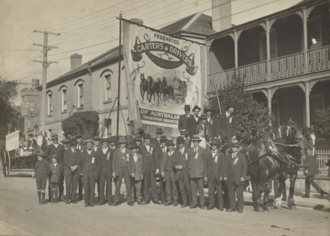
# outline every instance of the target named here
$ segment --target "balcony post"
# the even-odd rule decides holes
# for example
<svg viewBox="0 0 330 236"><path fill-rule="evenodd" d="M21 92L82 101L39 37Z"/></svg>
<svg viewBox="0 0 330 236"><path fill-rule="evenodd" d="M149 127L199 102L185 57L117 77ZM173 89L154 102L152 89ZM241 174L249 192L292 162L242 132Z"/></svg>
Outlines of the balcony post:
<svg viewBox="0 0 330 236"><path fill-rule="evenodd" d="M306 115L305 113L306 117L306 127L310 127L310 86L309 82L306 82L305 85L305 97Z"/></svg>
<svg viewBox="0 0 330 236"><path fill-rule="evenodd" d="M235 69L239 68L238 67L238 33L236 30L234 33L234 41L235 57Z"/></svg>
<svg viewBox="0 0 330 236"><path fill-rule="evenodd" d="M267 94L268 106L270 118L272 115L272 98L273 94L272 93L272 89L270 88L268 89L267 90ZM271 120L269 126L272 127L272 122Z"/></svg>
<svg viewBox="0 0 330 236"><path fill-rule="evenodd" d="M270 64L270 23L268 19L266 22L266 46L267 62L267 80L270 80L271 69Z"/></svg>
<svg viewBox="0 0 330 236"><path fill-rule="evenodd" d="M308 71L308 66L309 68L308 61L308 53L307 55L308 47L308 40L307 29L307 25L308 17L306 8L303 8L302 13L303 11L303 34L304 52L304 72L307 73Z"/></svg>

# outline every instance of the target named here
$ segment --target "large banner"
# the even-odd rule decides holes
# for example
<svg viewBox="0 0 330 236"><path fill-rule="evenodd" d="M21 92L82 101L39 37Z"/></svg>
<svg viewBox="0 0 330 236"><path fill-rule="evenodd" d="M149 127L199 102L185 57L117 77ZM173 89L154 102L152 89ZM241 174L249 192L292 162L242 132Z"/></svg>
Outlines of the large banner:
<svg viewBox="0 0 330 236"><path fill-rule="evenodd" d="M137 104L137 108L131 107L130 118L138 115L133 113L139 113L142 123L168 127L177 128L179 115L184 113L183 109L185 104L190 105L191 109L196 105L202 107L203 88L201 66L201 50L205 50L204 46L187 40L177 38L134 24L124 21L123 33L124 41L123 45L126 77L130 104L134 105Z"/></svg>
<svg viewBox="0 0 330 236"><path fill-rule="evenodd" d="M6 135L6 150L9 151L14 150L19 148L19 131L16 131L10 134Z"/></svg>

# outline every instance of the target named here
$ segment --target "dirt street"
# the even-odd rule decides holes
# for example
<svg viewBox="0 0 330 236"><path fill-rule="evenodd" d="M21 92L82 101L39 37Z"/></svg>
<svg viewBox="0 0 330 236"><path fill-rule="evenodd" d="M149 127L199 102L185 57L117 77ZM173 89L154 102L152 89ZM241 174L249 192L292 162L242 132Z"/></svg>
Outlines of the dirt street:
<svg viewBox="0 0 330 236"><path fill-rule="evenodd" d="M217 210L209 211L197 209L192 210L185 208L150 204L145 206L140 206L136 204L132 207L128 206L125 202L117 207L105 205L85 208L83 201L68 205L63 202L56 204L38 205L38 201L35 180L27 175L17 174L5 179L1 172L0 179L0 235L80 235L114 235L118 236L125 235L161 236L176 235L242 235L313 235L330 235L330 216L328 212L300 209L293 211L285 209L281 211L276 210L268 212L259 213L254 211L251 205L245 206L243 214L221 212Z"/></svg>

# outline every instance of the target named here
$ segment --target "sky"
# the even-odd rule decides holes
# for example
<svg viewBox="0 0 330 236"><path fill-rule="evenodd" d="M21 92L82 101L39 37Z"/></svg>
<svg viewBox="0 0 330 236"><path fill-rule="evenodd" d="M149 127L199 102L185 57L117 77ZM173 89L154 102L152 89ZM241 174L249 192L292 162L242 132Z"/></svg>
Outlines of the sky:
<svg viewBox="0 0 330 236"><path fill-rule="evenodd" d="M37 79L41 82L41 72L42 68L40 63L33 62L33 60L42 60L42 48L37 46L32 43L43 44L43 33L33 33L34 30L46 31L54 33L60 33L60 36L49 35L49 45L58 46L58 49L51 49L48 53L48 60L59 62L49 65L47 80L48 82L69 71L70 67L70 56L75 53L81 54L83 63L88 61L118 45L119 23L116 18L121 11L124 19L138 18L143 20L144 25L158 29L185 17L200 12L212 16L212 0L139 0L58 0L54 1L36 0L0 0L0 79L11 80L16 80L20 82L19 90L30 86L32 79ZM296 4L302 0L232 0L232 23L238 25L290 7ZM14 101L15 105L20 104L20 95Z"/></svg>

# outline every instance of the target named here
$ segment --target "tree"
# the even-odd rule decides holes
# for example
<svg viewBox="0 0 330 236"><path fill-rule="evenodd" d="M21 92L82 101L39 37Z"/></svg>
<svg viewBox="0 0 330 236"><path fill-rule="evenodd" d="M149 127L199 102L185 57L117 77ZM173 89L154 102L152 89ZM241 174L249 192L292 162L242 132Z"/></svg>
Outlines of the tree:
<svg viewBox="0 0 330 236"><path fill-rule="evenodd" d="M221 88L218 92L218 96L220 101L221 107L222 112L225 112L226 107L229 105L235 106L235 114L237 118L238 123L237 128L237 139L245 143L250 143L254 141L263 140L270 136L272 130L270 126L271 119L268 108L264 104L260 103L253 99L252 94L246 92L246 86L243 79L242 79L237 76L233 76L233 78L226 80L226 85ZM215 112L217 118L220 115L218 103L216 97L212 97L209 102L209 105Z"/></svg>
<svg viewBox="0 0 330 236"><path fill-rule="evenodd" d="M316 116L314 122L315 127L314 127L317 134L318 134L322 137L327 138L325 139L330 139L330 103L329 106L324 110L316 110Z"/></svg>
<svg viewBox="0 0 330 236"><path fill-rule="evenodd" d="M81 112L77 112L73 114L73 115L62 121L62 130L64 131L64 135L67 139L68 138L72 137L78 134L81 134L85 140L86 139L91 138L96 135L99 127L98 120L99 120L98 113L94 111L83 111Z"/></svg>
<svg viewBox="0 0 330 236"><path fill-rule="evenodd" d="M0 135L0 139L4 139L8 132L10 132L20 128L22 120L22 119L19 112L14 109L13 108L10 101L16 97L17 95L17 88L18 84L17 81L14 81L0 80Z"/></svg>

